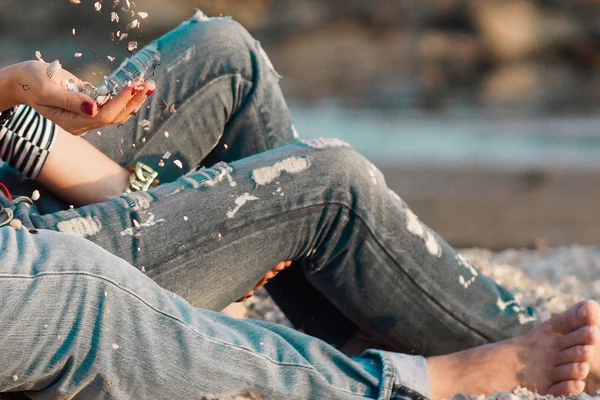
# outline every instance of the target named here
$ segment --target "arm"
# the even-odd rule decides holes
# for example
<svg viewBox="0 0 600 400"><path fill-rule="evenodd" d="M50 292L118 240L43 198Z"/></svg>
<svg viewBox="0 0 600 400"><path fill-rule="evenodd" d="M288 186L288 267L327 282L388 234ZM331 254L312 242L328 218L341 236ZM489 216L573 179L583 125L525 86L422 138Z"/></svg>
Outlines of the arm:
<svg viewBox="0 0 600 400"><path fill-rule="evenodd" d="M74 136L58 127L52 148L37 180L62 199L76 206L102 202L106 201L110 197L123 193L129 182L130 172L123 168L94 147L81 137Z"/></svg>
<svg viewBox="0 0 600 400"><path fill-rule="evenodd" d="M0 69L0 111L8 109L16 105L17 103L14 86L16 81L15 76L16 75L15 66L10 66L5 68Z"/></svg>
<svg viewBox="0 0 600 400"><path fill-rule="evenodd" d="M1 157L23 172L23 165L30 172L29 162L22 162L26 145L40 150L34 154L44 153L39 162L41 171L30 175L66 201L78 206L98 202L106 201L110 197L122 193L128 184L129 173L81 138L73 136L110 125L124 123L140 108L148 96L155 92L156 86L153 81L131 83L104 106L99 108L93 100L83 94L70 92L64 87L66 80L73 80L80 83L75 77L62 69L57 70L50 78L46 72L48 64L37 61L29 61L0 70L0 104L9 108L16 104L30 104L40 113L59 125L53 128L42 127L42 123L20 123L20 121L31 121L28 116L33 114L25 112L6 124L4 132L0 132L0 141L17 145L2 147L9 150ZM35 129L37 133L33 134L28 129Z"/></svg>

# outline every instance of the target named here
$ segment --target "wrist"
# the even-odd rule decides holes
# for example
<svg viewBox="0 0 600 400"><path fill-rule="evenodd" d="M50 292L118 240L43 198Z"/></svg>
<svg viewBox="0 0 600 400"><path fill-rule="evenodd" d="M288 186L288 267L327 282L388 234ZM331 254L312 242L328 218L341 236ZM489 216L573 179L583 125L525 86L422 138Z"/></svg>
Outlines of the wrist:
<svg viewBox="0 0 600 400"><path fill-rule="evenodd" d="M21 99L19 95L20 91L18 89L20 79L19 78L21 69L20 64L15 64L10 66L0 69L0 111L10 108L22 103Z"/></svg>

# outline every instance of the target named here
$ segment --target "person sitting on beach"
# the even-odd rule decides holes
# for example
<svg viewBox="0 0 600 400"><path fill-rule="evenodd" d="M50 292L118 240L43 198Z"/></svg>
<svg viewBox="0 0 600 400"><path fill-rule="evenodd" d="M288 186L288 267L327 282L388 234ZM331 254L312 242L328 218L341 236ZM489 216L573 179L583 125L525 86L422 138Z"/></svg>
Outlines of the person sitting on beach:
<svg viewBox="0 0 600 400"><path fill-rule="evenodd" d="M258 42L239 24L227 18L208 18L201 13L132 56L108 80L118 93L102 107L85 93L86 84L53 63L30 61L0 69L0 134L0 156L6 163L1 169L0 288L1 314L0 391L19 391L32 398L113 398L124 399L177 398L352 399L447 398L456 392L487 394L520 386L556 396L583 392L586 380L599 374L594 355L599 340L600 306L594 301L583 302L543 323L507 291L483 275L418 218L388 186L375 166L338 139L299 140L278 83L278 75ZM216 312L271 278L269 289L299 327L310 326L305 333L263 321L233 319ZM383 350L367 350L352 358L339 351L360 335ZM335 335L313 326L310 320L322 321ZM297 293L293 287L304 282L314 291ZM284 278L299 271L294 282Z"/></svg>

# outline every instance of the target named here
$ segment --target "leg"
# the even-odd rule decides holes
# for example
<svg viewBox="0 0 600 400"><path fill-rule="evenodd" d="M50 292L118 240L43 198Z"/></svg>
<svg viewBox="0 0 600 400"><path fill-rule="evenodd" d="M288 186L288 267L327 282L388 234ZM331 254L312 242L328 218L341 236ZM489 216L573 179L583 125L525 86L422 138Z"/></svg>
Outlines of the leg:
<svg viewBox="0 0 600 400"><path fill-rule="evenodd" d="M519 305L513 297L489 279L482 276L434 233L423 225L397 196L388 190L380 173L367 160L335 140L286 146L236 162L194 172L170 184L163 185L148 193L123 196L112 201L49 215L31 215L31 222L35 227L68 232L85 237L147 272L162 286L180 294L203 308L218 310L243 295L278 261L288 259L304 262L307 279L354 323L383 342L426 355L441 354L511 337L529 330L536 322L531 311Z"/></svg>
<svg viewBox="0 0 600 400"><path fill-rule="evenodd" d="M122 82L145 71L157 82L157 91L148 100L147 107L142 107L137 116L123 126L105 128L100 136L93 132L85 136L87 140L114 160L124 166L140 160L157 169L162 182L171 181L202 163L208 166L220 161L230 162L295 141L291 117L271 63L258 42L239 23L227 18L202 19L198 15L154 42L129 59L110 79ZM172 154L164 167L159 167L159 162L167 150ZM171 163L176 159L180 160L185 168L179 169ZM169 105L168 109L160 109L163 101ZM175 105L176 113L169 112L171 105ZM164 131L170 132L165 138ZM145 120L151 124L145 126Z"/></svg>
<svg viewBox="0 0 600 400"><path fill-rule="evenodd" d="M160 398L279 399L417 399L446 397L459 390L489 394L496 390L507 390L519 384L557 395L581 391L598 333L598 328L590 325L590 319L597 319L600 313L597 303L582 304L528 334L511 341L425 361L420 357L370 350L359 358L349 359L325 343L287 328L263 322L231 319L216 313L194 309L182 299L162 288L127 263L85 240L49 231L27 232L6 227L0 229L0 241L4 250L0 271L2 350L0 354L0 391L22 391L32 398L90 398L121 399ZM465 374L456 365L474 373Z"/></svg>
<svg viewBox="0 0 600 400"><path fill-rule="evenodd" d="M390 399L392 388L411 383L402 379L394 365L421 365L421 371L416 368L411 372L427 377L425 364L421 358L372 351L361 358L350 360L325 343L286 328L262 322L233 320L219 314L193 308L181 298L164 290L135 268L86 240L48 231L32 235L26 230L15 231L10 228L1 228L0 241L4 250L0 267L1 315L3 349L0 353L0 391L24 391L33 398L98 398L115 399L166 398L197 399L204 395L210 398L231 399L255 394L256 398L323 399ZM426 379L409 388L416 391L428 391Z"/></svg>

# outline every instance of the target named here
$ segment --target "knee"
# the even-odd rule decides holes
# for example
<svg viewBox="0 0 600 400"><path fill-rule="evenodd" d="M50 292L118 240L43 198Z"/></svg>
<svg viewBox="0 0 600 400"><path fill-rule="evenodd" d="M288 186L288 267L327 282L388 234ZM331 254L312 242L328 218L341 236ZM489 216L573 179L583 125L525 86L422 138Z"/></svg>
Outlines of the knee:
<svg viewBox="0 0 600 400"><path fill-rule="evenodd" d="M228 17L208 17L198 10L189 22L190 31L194 44L201 47L210 46L208 53L210 55L211 51L223 54L239 54L248 53L248 50L252 51L256 48L257 40L248 32L246 28L236 21Z"/></svg>
<svg viewBox="0 0 600 400"><path fill-rule="evenodd" d="M187 25L191 41L190 45L200 50L198 54L204 59L208 57L215 63L223 67L228 71L234 70L249 79L253 77L256 69L267 65L270 69L274 70L271 62L258 41L248 32L246 28L236 21L227 17L208 17L198 10Z"/></svg>
<svg viewBox="0 0 600 400"><path fill-rule="evenodd" d="M319 139L306 142L308 146L319 149L315 154L316 158L315 161L320 164L323 172L332 185L343 187L354 195L365 196L371 197L375 194L382 192L388 193L387 186L383 175L375 165L349 145L337 139Z"/></svg>

